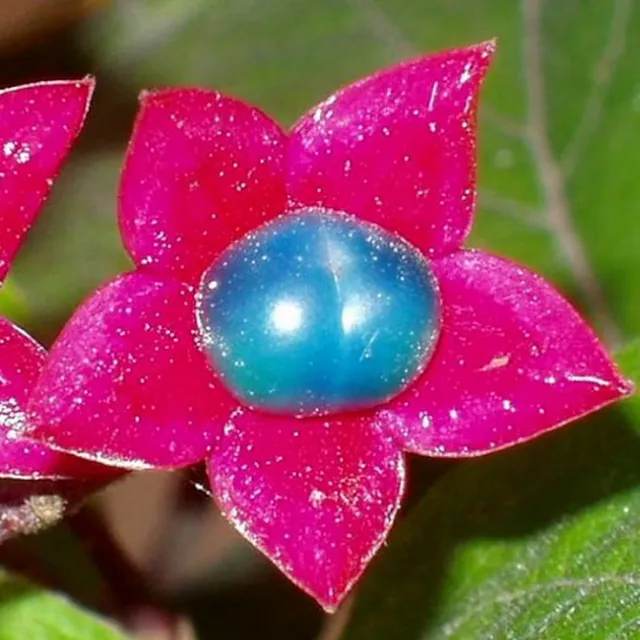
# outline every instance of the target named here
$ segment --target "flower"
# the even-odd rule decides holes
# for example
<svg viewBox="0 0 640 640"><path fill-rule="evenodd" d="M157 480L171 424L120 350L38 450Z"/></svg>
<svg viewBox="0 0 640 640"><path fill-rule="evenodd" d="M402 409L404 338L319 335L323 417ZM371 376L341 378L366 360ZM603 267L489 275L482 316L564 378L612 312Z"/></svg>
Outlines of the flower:
<svg viewBox="0 0 640 640"><path fill-rule="evenodd" d="M13 260L37 214L44 204L63 162L83 125L94 88L94 82L90 77L80 81L58 81L37 83L0 90L0 279L4 281ZM22 438L18 432L24 423L27 399L42 368L46 354L44 348L6 318L0 318L0 478L28 480L40 479L55 480L113 474L112 470L60 452Z"/></svg>
<svg viewBox="0 0 640 640"><path fill-rule="evenodd" d="M206 459L212 490L223 512L240 532L328 611L335 608L385 539L399 507L405 480L404 451L449 458L479 455L523 442L628 394L631 390L589 328L567 302L540 277L506 259L461 247L470 229L475 200L475 110L478 90L495 48L493 41L400 64L341 89L302 118L288 133L256 107L204 89L173 89L144 93L122 176L119 199L121 236L137 268L107 284L77 310L54 346L29 404L29 436L92 460L131 469L180 467ZM347 313L347 300L358 300L354 314Z"/></svg>

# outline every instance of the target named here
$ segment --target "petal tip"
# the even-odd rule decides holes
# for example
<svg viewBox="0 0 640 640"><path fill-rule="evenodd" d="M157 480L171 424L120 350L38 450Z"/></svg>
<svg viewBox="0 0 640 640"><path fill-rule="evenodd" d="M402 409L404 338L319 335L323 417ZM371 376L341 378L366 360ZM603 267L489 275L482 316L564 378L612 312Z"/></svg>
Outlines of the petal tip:
<svg viewBox="0 0 640 640"><path fill-rule="evenodd" d="M396 401L390 403L382 425L394 417L388 430L400 437L404 450L436 457L461 458L487 454L531 440L630 396L635 392L635 385L627 376L634 373L626 361L620 370L603 345L573 307L548 283L534 273L510 261L475 250L460 252L434 262L443 300L446 331L442 332L438 348L422 384L417 383ZM467 322L470 315L474 316L473 326Z"/></svg>
<svg viewBox="0 0 640 640"><path fill-rule="evenodd" d="M138 102L139 110L134 123L134 136L135 134L135 130L143 116L147 110L164 92L162 89L144 89L139 92L138 97Z"/></svg>
<svg viewBox="0 0 640 640"><path fill-rule="evenodd" d="M498 37L495 37L479 43L473 47L480 51L483 57L491 59L495 54L497 50L498 42Z"/></svg>
<svg viewBox="0 0 640 640"><path fill-rule="evenodd" d="M329 599L321 599L316 596L313 596L317 603L323 610L326 614L332 615L336 613L342 603L345 599L349 592L350 591L346 591L337 595Z"/></svg>
<svg viewBox="0 0 640 640"><path fill-rule="evenodd" d="M138 101L140 109L136 119L140 119L145 110L149 107L154 105L155 103L160 102L168 96L185 91L185 89L180 87L174 87L170 88L154 88L141 90L138 95Z"/></svg>
<svg viewBox="0 0 640 640"><path fill-rule="evenodd" d="M469 52L477 55L477 59L475 61L475 65L480 83L484 78L489 68L492 64L497 50L498 43L497 38L493 38L468 47Z"/></svg>
<svg viewBox="0 0 640 640"><path fill-rule="evenodd" d="M76 83L77 88L82 89L84 94L85 106L82 120L83 124L88 114L94 95L97 83L95 77L91 75L87 75Z"/></svg>
<svg viewBox="0 0 640 640"><path fill-rule="evenodd" d="M16 94L31 95L39 100L36 104L37 108L44 112L43 106L47 104L40 100L58 100L71 103L73 107L67 111L66 117L72 127L73 139L78 135L83 126L90 108L96 86L96 78L87 74L84 78L70 80L68 79L60 80L40 81L22 85L0 89L0 95ZM69 140L69 146L74 140Z"/></svg>
<svg viewBox="0 0 640 640"><path fill-rule="evenodd" d="M608 362L609 368L609 374L607 378L609 386L615 394L611 401L614 402L628 398L635 395L637 391L637 385L633 378L627 376L628 371L622 367L607 353L605 348L601 346L605 357Z"/></svg>
<svg viewBox="0 0 640 640"><path fill-rule="evenodd" d="M221 511L241 535L262 552L296 585L311 597L328 613L334 612L359 580L374 556L385 543L402 501L406 473L404 456L393 440L362 416L353 424L350 420L327 423L323 420L311 420L308 430L299 430L299 421L293 418L287 421L251 412L237 413L230 424L234 426L213 450L206 463L213 493Z"/></svg>
<svg viewBox="0 0 640 640"><path fill-rule="evenodd" d="M618 391L620 394L621 398L627 398L635 395L637 391L637 387L635 383L630 379L620 376L618 380Z"/></svg>
<svg viewBox="0 0 640 640"><path fill-rule="evenodd" d="M84 76L84 77L77 81L77 85L81 87L86 87L89 91L93 91L95 89L97 82L96 78L92 74L88 74Z"/></svg>
<svg viewBox="0 0 640 640"><path fill-rule="evenodd" d="M70 80L58 80L34 83L33 87L58 87L68 89L70 94L76 94L85 104L85 115L88 111L96 88L97 82L95 76L88 74L82 78Z"/></svg>
<svg viewBox="0 0 640 640"><path fill-rule="evenodd" d="M139 92L138 97L138 102L141 108L145 108L149 103L162 96L172 89L166 89L154 88L152 89L144 89Z"/></svg>

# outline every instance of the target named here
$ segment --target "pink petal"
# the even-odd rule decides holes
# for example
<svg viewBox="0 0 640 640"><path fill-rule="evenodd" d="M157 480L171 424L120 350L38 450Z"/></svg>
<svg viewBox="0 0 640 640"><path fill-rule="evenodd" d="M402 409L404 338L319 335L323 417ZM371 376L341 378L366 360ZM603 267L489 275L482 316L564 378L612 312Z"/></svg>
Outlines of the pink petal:
<svg viewBox="0 0 640 640"><path fill-rule="evenodd" d="M358 82L340 91L311 111L295 127L291 136L288 190L292 205L317 205L354 214L397 232L417 247L432 255L446 253L459 247L470 229L475 200L475 152L476 142L475 111L479 88L495 48L495 42L487 42L469 48L449 51L395 66Z"/></svg>
<svg viewBox="0 0 640 640"><path fill-rule="evenodd" d="M46 82L7 89L0 91L0 280L4 279L14 257L36 215L44 203L54 179L58 175L61 165L82 127L94 88L94 79L86 78L80 81Z"/></svg>
<svg viewBox="0 0 640 640"><path fill-rule="evenodd" d="M220 443L214 449L209 461L209 474L214 492L223 512L243 536L267 555L290 578L330 612L335 608L361 574L369 561L386 537L399 507L404 487L404 460L400 451L392 441L373 429L366 419L358 417L330 421L269 416L240 409L229 419Z"/></svg>
<svg viewBox="0 0 640 640"><path fill-rule="evenodd" d="M542 278L511 262L479 251L465 251L434 262L443 300L443 329L436 352L426 371L414 386L387 406L382 416L407 450L434 456L461 457L482 454L525 441L597 409L630 393L633 386L621 376L601 344L573 308Z"/></svg>
<svg viewBox="0 0 640 640"><path fill-rule="evenodd" d="M42 368L46 355L45 350L22 331L4 319L0 318L0 478L27 479L57 479L78 477L89 478L113 473L113 471L103 466L50 450L42 445L27 441L19 436L19 431L24 425L27 399Z"/></svg>
<svg viewBox="0 0 640 640"><path fill-rule="evenodd" d="M189 281L197 280L216 254L255 226L284 211L286 202L284 186L284 152L286 137L280 127L257 109L212 91L197 89L174 89L144 94L123 172L120 193L120 224L126 247L138 265L148 264L154 270L173 274Z"/></svg>
<svg viewBox="0 0 640 640"><path fill-rule="evenodd" d="M235 405L226 392L220 390L196 341L196 328L193 291L186 285L170 281L161 281L141 273L133 273L119 278L103 288L78 309L56 342L30 401L28 435L63 450L107 464L126 468L179 467L202 459L218 428Z"/></svg>

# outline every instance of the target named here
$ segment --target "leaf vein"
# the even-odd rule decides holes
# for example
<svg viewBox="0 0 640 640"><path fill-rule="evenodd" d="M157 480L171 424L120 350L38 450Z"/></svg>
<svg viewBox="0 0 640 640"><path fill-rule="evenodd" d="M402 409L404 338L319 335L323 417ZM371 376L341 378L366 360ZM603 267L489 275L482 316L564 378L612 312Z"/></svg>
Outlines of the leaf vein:
<svg viewBox="0 0 640 640"><path fill-rule="evenodd" d="M548 225L543 212L533 207L486 189L481 189L479 193L479 204L481 208L489 212L511 218L528 227L533 230L545 232L549 231Z"/></svg>
<svg viewBox="0 0 640 640"><path fill-rule="evenodd" d="M416 57L424 53L421 49L417 48L375 0L349 0L350 4L357 8L374 36L402 58ZM500 131L507 136L522 139L526 133L522 124L486 105L481 105L480 115L486 122Z"/></svg>
<svg viewBox="0 0 640 640"><path fill-rule="evenodd" d="M626 622L619 627L613 634L609 636L609 640L614 640L618 638L623 639L623 640L630 637L638 637L636 636L628 636L626 632L633 629L640 630L640 615Z"/></svg>
<svg viewBox="0 0 640 640"><path fill-rule="evenodd" d="M593 317L606 341L613 347L621 343L620 331L609 309L603 290L589 261L586 251L573 222L569 200L565 191L564 178L559 164L553 154L548 140L546 110L546 90L542 66L542 47L540 27L543 0L522 0L523 20L524 70L528 102L527 141L535 163L546 202L546 215L548 223L570 269L586 300Z"/></svg>
<svg viewBox="0 0 640 640"><path fill-rule="evenodd" d="M497 594L491 598L486 598L475 606L467 609L464 613L454 618L443 627L444 637L452 637L462 625L470 619L477 616L485 609L495 604L502 605L509 605L519 600L531 598L548 591L561 590L579 590L579 596L585 596L592 591L602 587L615 586L632 587L640 589L640 575L632 574L613 574L596 577L580 578L563 578L533 585L524 588Z"/></svg>
<svg viewBox="0 0 640 640"><path fill-rule="evenodd" d="M587 97L582 115L578 122L573 136L561 156L561 164L565 176L569 177L573 172L579 159L602 120L604 103L613 79L618 61L624 53L627 42L627 32L633 8L633 0L615 0L613 5L612 16L606 42L599 60L593 70L594 82L592 89Z"/></svg>

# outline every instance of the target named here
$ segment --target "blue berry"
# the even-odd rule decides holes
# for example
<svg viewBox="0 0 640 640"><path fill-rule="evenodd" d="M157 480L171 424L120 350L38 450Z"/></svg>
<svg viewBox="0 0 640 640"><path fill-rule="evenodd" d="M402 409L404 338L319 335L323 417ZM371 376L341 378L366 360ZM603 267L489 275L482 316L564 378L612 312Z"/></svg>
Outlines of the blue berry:
<svg viewBox="0 0 640 640"><path fill-rule="evenodd" d="M217 258L201 279L198 300L198 321L206 351L213 366L231 392L246 406L267 411L300 416L319 415L370 408L398 395L424 370L437 340L441 319L439 293L431 269L421 253L396 235L345 214L316 209L307 209L282 216L242 237Z"/></svg>

